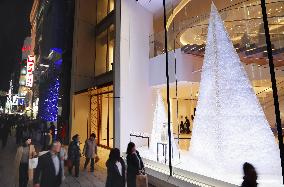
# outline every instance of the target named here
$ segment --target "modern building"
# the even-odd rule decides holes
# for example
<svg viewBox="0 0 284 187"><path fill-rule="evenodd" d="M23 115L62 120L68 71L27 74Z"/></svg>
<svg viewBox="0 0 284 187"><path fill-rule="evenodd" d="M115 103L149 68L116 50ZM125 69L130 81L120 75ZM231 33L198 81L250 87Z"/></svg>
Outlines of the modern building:
<svg viewBox="0 0 284 187"><path fill-rule="evenodd" d="M31 35L32 40L31 44L32 48L32 53L36 59L33 85L34 90L33 105L38 111L39 118L47 122L53 122L67 125L69 117L69 95L72 58L73 32L74 0L35 0L30 15L30 21L32 26Z"/></svg>
<svg viewBox="0 0 284 187"><path fill-rule="evenodd" d="M163 181L178 186L232 186L240 184L241 177L234 181L220 178L214 178L214 175L202 175L184 167L186 159L185 155L189 151L192 134L182 133L180 127L181 121L185 122L187 117L190 124L190 131L194 130L194 120L199 92L209 19L211 1L183 0L171 0L166 3L166 24L168 41L169 61L169 96L167 92L165 37L163 23L163 1L133 0L77 0L75 8L72 73L71 80L71 108L70 112L71 128L71 135L79 134L84 141L92 132L97 133L97 140L102 152L113 147L118 147L125 153L129 141L134 141L147 165L149 175L153 176L152 183L161 185ZM271 129L277 140L276 120L271 78L268 61L268 56L261 3L259 0L233 0L229 1L215 0L214 2L220 13L225 26L249 78L250 82L264 112ZM281 119L284 111L283 99L284 93L283 87L284 43L284 20L283 16L284 8L283 2L268 0L266 6L278 91ZM159 97L162 97L162 102L166 111L170 105L173 140L179 148L179 156L175 156L172 161L174 175L168 180L169 171L166 157L157 153L151 154L150 150L157 150L162 151L162 147L151 145L151 138L159 104ZM162 121L167 124L169 118L165 117ZM239 93L239 99L242 100L242 93ZM279 178L274 180L279 184ZM165 110L163 116L167 116ZM170 100L169 106L166 101Z"/></svg>

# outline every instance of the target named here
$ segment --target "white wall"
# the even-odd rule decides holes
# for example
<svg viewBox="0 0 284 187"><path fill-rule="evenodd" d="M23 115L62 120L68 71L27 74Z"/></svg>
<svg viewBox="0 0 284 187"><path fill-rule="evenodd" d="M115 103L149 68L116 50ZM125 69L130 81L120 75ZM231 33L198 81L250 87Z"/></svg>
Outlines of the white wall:
<svg viewBox="0 0 284 187"><path fill-rule="evenodd" d="M81 94L75 95L73 96L72 115L72 124L71 137L76 134L79 134L81 138L81 142L84 142L87 138L87 119L90 126L89 118L90 110L90 97L87 93L83 93Z"/></svg>
<svg viewBox="0 0 284 187"><path fill-rule="evenodd" d="M197 69L195 65L202 65L203 58L197 56L189 55L182 53L181 49L176 49L175 54L173 51L169 52L169 71L170 83L176 82L175 81L175 70L174 61L176 57L177 67L177 80L180 81L199 82L200 80L200 73L195 73L193 72ZM165 74L166 64L166 56L167 55L164 54L160 55L150 59L150 84L153 86L161 85L162 84L166 84L166 78Z"/></svg>
<svg viewBox="0 0 284 187"><path fill-rule="evenodd" d="M151 132L152 124L152 95L151 88L149 84L149 37L153 30L153 15L133 0L121 0L121 28L120 61L120 100L121 104L120 113L120 149L125 152L130 139L129 135L131 131ZM136 145L141 145L142 141L146 145L145 139L140 142L135 140Z"/></svg>

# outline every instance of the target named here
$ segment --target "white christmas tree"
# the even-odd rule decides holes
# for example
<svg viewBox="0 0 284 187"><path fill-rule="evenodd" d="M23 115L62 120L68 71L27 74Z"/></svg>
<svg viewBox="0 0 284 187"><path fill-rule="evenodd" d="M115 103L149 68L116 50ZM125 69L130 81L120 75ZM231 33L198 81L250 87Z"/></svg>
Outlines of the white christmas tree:
<svg viewBox="0 0 284 187"><path fill-rule="evenodd" d="M205 54L204 63L202 69L200 88L189 154L194 158L197 159L213 171L215 170L226 175L242 176L242 166L244 162L250 162L255 166L259 175L268 176L281 176L281 167L279 150L273 134L260 104L254 92L244 68L224 26L223 22L214 4L212 2ZM218 175L221 180L223 175Z"/></svg>
<svg viewBox="0 0 284 187"><path fill-rule="evenodd" d="M168 130L168 121L164 104L163 99L159 91L157 91L156 102L155 108L153 121L153 125L150 142L150 146L151 152L156 154L157 152L157 143L159 142L167 144L167 151L168 153L169 151ZM174 139L172 128L172 124L171 126L171 139L174 159L178 158L179 151ZM162 152L162 147L160 147L159 155L160 154L161 156ZM169 154L167 153L167 157Z"/></svg>

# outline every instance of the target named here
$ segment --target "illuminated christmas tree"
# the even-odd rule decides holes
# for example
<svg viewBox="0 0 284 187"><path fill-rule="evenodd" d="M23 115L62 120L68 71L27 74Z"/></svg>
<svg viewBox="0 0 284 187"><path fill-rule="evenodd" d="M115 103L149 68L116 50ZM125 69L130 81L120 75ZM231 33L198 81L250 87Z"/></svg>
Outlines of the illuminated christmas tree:
<svg viewBox="0 0 284 187"><path fill-rule="evenodd" d="M190 148L190 154L193 158L197 159L211 170L222 173L217 177L221 179L226 175L242 176L242 166L244 162L251 162L256 168L258 173L262 176L281 176L281 172L280 153L273 134L260 104L254 92L245 70L224 26L223 22L214 4L212 4L206 45L204 62L202 70L199 95ZM216 176L215 172L211 172L211 174Z"/></svg>
<svg viewBox="0 0 284 187"><path fill-rule="evenodd" d="M169 149L168 132L168 125L167 121L168 121L165 108L164 102L162 97L159 91L157 91L156 103L155 108L154 114L153 125L150 142L150 148L152 152L157 153L157 143L159 142L167 144L167 148ZM179 151L178 150L176 143L175 143L172 129L173 129L171 125L171 135L173 154L174 159L178 158ZM160 150L159 154L161 155L162 153L162 147L160 147L161 152ZM167 155L169 155L168 152Z"/></svg>

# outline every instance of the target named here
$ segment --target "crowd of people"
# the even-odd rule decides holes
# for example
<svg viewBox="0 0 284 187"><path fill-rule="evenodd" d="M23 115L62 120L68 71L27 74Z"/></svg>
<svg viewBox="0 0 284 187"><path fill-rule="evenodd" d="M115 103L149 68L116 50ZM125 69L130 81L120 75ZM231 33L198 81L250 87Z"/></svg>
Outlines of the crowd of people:
<svg viewBox="0 0 284 187"><path fill-rule="evenodd" d="M36 120L32 120L24 116L10 115L2 115L0 118L0 138L2 141L2 148L5 149L9 135L15 135L18 146L15 158L15 162L17 187L27 187L29 183L33 182L34 187L59 187L65 179L65 168L69 171L69 175L73 176L73 168L75 168L74 177L79 177L80 167L80 161L83 154L85 158L83 170L87 170L88 165L90 165L90 172L94 172L95 167L95 163L99 161L96 140L96 134L92 133L89 138L85 141L84 147L81 153L80 148L80 136L77 134L72 137L72 141L69 143L68 147L64 145L62 140L66 136L59 130L58 134L54 124L50 123L47 129L47 124ZM145 168L142 159L133 142L130 142L127 148L125 161L121 156L120 150L116 148L111 149L106 165L107 171L106 187L126 187L137 187L137 176L145 176ZM242 187L257 187L257 174L255 168L249 163L245 163L243 166L244 175Z"/></svg>

